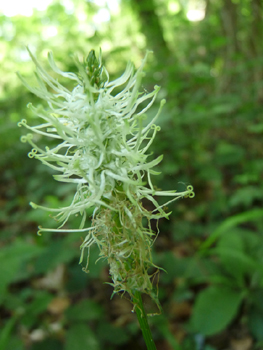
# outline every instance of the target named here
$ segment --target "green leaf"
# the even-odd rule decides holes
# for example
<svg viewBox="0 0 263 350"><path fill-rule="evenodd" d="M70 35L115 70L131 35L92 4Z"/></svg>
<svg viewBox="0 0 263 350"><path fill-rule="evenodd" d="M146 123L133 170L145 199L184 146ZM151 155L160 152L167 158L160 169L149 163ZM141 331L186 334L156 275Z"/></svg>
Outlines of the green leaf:
<svg viewBox="0 0 263 350"><path fill-rule="evenodd" d="M166 315L160 314L162 315L158 315L158 317L154 317L149 319L150 323L150 327L152 323L155 327L161 334L163 338L164 339L168 342L173 350L180 350L182 349L174 335L170 327L168 320L165 316Z"/></svg>
<svg viewBox="0 0 263 350"><path fill-rule="evenodd" d="M5 350L8 342L11 337L11 333L15 325L17 318L17 316L14 316L8 320L4 326L2 326L2 330L0 332L0 350Z"/></svg>
<svg viewBox="0 0 263 350"><path fill-rule="evenodd" d="M219 255L225 266L228 264L228 269L236 270L234 268L238 268L245 272L256 269L258 266L257 262L254 260L249 256L242 252L233 250L233 247L229 247L227 248L217 248L212 251L216 252Z"/></svg>
<svg viewBox="0 0 263 350"><path fill-rule="evenodd" d="M225 165L231 166L240 162L244 159L244 156L245 152L243 148L237 145L230 144L228 143L222 142L218 144L215 154L215 158L214 162L220 166L227 166Z"/></svg>
<svg viewBox="0 0 263 350"><path fill-rule="evenodd" d="M63 344L58 340L57 339L47 338L40 342L36 342L32 344L32 347L30 347L30 350L64 350ZM14 349L9 349L11 350L15 349L13 348Z"/></svg>
<svg viewBox="0 0 263 350"><path fill-rule="evenodd" d="M73 259L78 253L78 250L76 246L76 250L70 246L66 241L66 239L63 240L58 241L54 241L56 240L51 241L49 245L43 250L43 254L39 255L39 256L35 263L35 269L36 273L44 273L49 270L56 268L59 264L63 263L67 263Z"/></svg>
<svg viewBox="0 0 263 350"><path fill-rule="evenodd" d="M78 323L80 324L76 324L69 329L66 336L65 350L74 350L87 349L98 350L100 349L98 340L91 328L86 325L82 323Z"/></svg>
<svg viewBox="0 0 263 350"><path fill-rule="evenodd" d="M19 272L21 267L23 263L39 254L43 249L39 247L20 240L16 240L11 246L5 247L1 249L0 256L0 267L1 265L0 274L0 304L1 302L1 297L3 298L5 290L9 284L17 280L19 276Z"/></svg>
<svg viewBox="0 0 263 350"><path fill-rule="evenodd" d="M85 320L87 321L92 320L96 320L101 318L103 314L104 310L103 309L100 305L95 302L91 300L83 300L77 304L68 308L66 312L66 315L69 320L76 321Z"/></svg>
<svg viewBox="0 0 263 350"><path fill-rule="evenodd" d="M228 288L220 287L216 287L212 286L201 292L197 298L196 302L194 306L191 322L192 327L195 332L199 332L205 335L211 335L217 333L221 331L228 325L238 312L238 309L243 298L243 294L237 291Z"/></svg>
<svg viewBox="0 0 263 350"><path fill-rule="evenodd" d="M252 210L244 212L241 213L234 216L230 217L223 222L210 236L204 243L201 247L201 249L206 249L210 247L220 236L226 233L228 233L230 228L237 226L242 223L246 222L255 221L263 217L263 209L252 209Z"/></svg>
<svg viewBox="0 0 263 350"><path fill-rule="evenodd" d="M258 124L253 124L248 126L248 130L249 132L258 134L263 133L263 123L256 123Z"/></svg>
<svg viewBox="0 0 263 350"><path fill-rule="evenodd" d="M245 283L245 275L250 275L256 271L262 269L262 264L257 263L254 259L242 252L236 251L231 247L223 249L217 251L220 257L225 269L235 278L240 282L239 286Z"/></svg>
<svg viewBox="0 0 263 350"><path fill-rule="evenodd" d="M263 327L263 313L258 310L255 308L253 308L249 314L248 317L248 326L250 330L252 335L256 338L257 341L263 341L263 331L262 333Z"/></svg>
<svg viewBox="0 0 263 350"><path fill-rule="evenodd" d="M222 236L219 241L216 248L210 249L210 253L219 257L220 261L228 275L232 276L237 282L238 280L238 285L242 287L244 283L245 275L250 275L256 271L262 269L262 264L255 258L255 253L251 254L247 249L243 235L241 235L239 231L230 231L228 235Z"/></svg>
<svg viewBox="0 0 263 350"><path fill-rule="evenodd" d="M23 341L20 336L13 333L9 339L8 343L4 349L5 350L24 350L25 348L24 342ZM56 350L61 350L57 348L56 348ZM48 350L54 350L52 349L48 348L50 349ZM41 350L39 347L38 350ZM31 349L29 350L34 350L32 349Z"/></svg>
<svg viewBox="0 0 263 350"><path fill-rule="evenodd" d="M129 338L127 331L125 328L121 328L112 324L108 322L101 322L98 326L98 336L106 342L108 342L111 344L118 345L123 344L128 342Z"/></svg>
<svg viewBox="0 0 263 350"><path fill-rule="evenodd" d="M247 186L237 190L232 196L229 201L230 208L231 207L236 207L240 206L247 207L251 206L255 200L259 200L263 197L263 193L262 189L258 186Z"/></svg>
<svg viewBox="0 0 263 350"><path fill-rule="evenodd" d="M226 104L222 104L214 105L216 106L212 107L211 112L215 114L222 114L231 113L236 107L237 106L233 103L224 103Z"/></svg>
<svg viewBox="0 0 263 350"><path fill-rule="evenodd" d="M21 323L27 327L31 327L38 322L38 318L41 313L45 312L49 304L52 300L53 299L53 295L45 291L36 291L34 294L34 298L30 303L30 304L27 308L25 313L21 319Z"/></svg>

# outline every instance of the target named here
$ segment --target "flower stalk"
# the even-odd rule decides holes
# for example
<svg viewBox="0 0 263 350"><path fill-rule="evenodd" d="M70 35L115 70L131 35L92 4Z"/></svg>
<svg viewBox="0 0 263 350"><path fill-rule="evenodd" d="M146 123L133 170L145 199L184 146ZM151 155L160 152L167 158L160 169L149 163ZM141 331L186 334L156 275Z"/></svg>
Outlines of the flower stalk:
<svg viewBox="0 0 263 350"><path fill-rule="evenodd" d="M147 350L156 350L156 348L152 335L148 322L146 313L145 312L143 305L141 294L140 292L136 291L133 300L135 310L137 317L147 348Z"/></svg>

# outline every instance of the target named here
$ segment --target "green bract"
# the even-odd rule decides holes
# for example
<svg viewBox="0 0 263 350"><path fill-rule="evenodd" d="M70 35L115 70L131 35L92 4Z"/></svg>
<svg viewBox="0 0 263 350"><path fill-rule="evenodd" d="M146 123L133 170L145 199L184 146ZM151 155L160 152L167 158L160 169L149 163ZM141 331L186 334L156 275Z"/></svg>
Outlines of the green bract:
<svg viewBox="0 0 263 350"><path fill-rule="evenodd" d="M76 192L70 206L62 208L47 208L31 203L33 209L38 207L57 214L55 217L61 224L57 230L87 232L87 236L81 246L82 251L81 258L82 262L84 249L96 242L100 249L100 257L108 259L115 292L126 291L133 297L135 289L153 295L148 269L152 265L151 250L154 234L150 225L150 219L168 218L169 214L162 209L164 205L182 197L194 197L193 187L189 185L184 192L154 190L150 175L158 175L153 169L162 159L162 155L148 162L148 150L154 139L159 128L155 123L165 102L161 101L159 110L155 117L145 125L146 113L153 103L160 88L155 86L154 91L149 93L139 91L144 67L148 54L147 53L139 69L135 72L133 64L129 62L123 76L110 82L108 73L101 63L101 57L97 61L92 50L85 64L76 63L79 70L78 74L62 72L56 65L50 52L48 56L49 63L54 72L73 81L74 88L70 91L49 75L41 66L35 57L29 52L35 64L38 87L32 87L20 76L23 83L31 92L46 101L48 108L36 108L30 104L29 106L37 116L44 120L41 125L30 127L24 119L18 125L28 128L31 132L54 139L57 143L55 147L42 149L35 144L33 133L21 137L21 141L30 143L33 148L28 156L39 160L60 174L54 175L57 181L76 183ZM70 216L78 213L82 215L81 227L74 229L63 229ZM86 227L86 209L94 207L92 227ZM148 211L141 205L144 197L152 202L155 208L152 212ZM160 207L154 196L170 196L171 200ZM143 217L149 221L146 229L142 224ZM40 228L39 233L46 231L57 231L49 228ZM139 110L142 103L144 107Z"/></svg>

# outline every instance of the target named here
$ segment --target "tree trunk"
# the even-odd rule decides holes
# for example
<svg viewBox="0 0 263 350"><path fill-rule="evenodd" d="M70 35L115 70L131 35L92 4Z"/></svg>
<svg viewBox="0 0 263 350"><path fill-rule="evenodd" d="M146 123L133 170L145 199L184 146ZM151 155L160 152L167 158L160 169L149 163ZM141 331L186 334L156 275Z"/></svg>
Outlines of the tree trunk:
<svg viewBox="0 0 263 350"><path fill-rule="evenodd" d="M159 62L163 67L171 55L171 53L164 39L163 30L158 17L156 13L156 8L155 4L153 0L131 0L130 2L132 7L137 13L140 20L142 33L146 36L147 44L147 49L151 50L154 52L157 63Z"/></svg>

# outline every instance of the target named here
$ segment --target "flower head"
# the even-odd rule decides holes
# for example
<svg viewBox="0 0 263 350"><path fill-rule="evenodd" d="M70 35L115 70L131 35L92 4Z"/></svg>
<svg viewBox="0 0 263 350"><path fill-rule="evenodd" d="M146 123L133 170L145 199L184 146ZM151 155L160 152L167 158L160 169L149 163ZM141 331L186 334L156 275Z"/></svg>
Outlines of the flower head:
<svg viewBox="0 0 263 350"><path fill-rule="evenodd" d="M50 52L48 56L49 63L54 72L73 81L74 88L70 90L66 88L44 70L30 51L31 57L35 64L38 87L32 87L20 76L23 83L31 92L46 101L48 108L37 108L30 104L29 108L44 122L38 126L29 126L24 119L19 124L32 132L21 138L22 142L29 142L33 148L28 157L38 159L58 173L53 177L58 181L76 183L76 192L69 207L60 208L47 208L31 203L34 209L38 207L54 213L57 220L61 223L58 230L88 232L82 246L81 262L84 250L96 242L100 249L100 256L108 259L115 292L127 291L132 295L135 289L150 293L152 289L150 278L147 273L148 268L152 265L151 250L154 234L149 223L147 229L141 224L144 216L148 221L170 216L163 209L157 202L154 196L168 196L172 198L168 203L180 198L194 195L192 186L188 186L183 192L154 190L150 176L159 174L152 169L162 160L162 155L150 161L148 151L160 127L155 124L165 102L162 100L158 111L154 118L146 124L146 112L153 104L160 88L156 85L153 92L140 92L139 88L144 75L143 70L149 51L145 56L139 69L135 71L133 64L129 62L123 75L114 81L110 81L108 73L101 63L101 55L97 61L93 50L84 63L76 62L79 71L78 74L61 71L56 65ZM35 143L33 133L54 139L56 145L52 148L46 147L42 149ZM79 228L67 230L63 228L70 216L79 213L83 216ZM86 211L93 207L93 227L86 227ZM145 197L156 207L153 211L147 211L141 203ZM46 228L40 228L39 233L53 230Z"/></svg>

